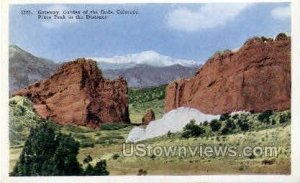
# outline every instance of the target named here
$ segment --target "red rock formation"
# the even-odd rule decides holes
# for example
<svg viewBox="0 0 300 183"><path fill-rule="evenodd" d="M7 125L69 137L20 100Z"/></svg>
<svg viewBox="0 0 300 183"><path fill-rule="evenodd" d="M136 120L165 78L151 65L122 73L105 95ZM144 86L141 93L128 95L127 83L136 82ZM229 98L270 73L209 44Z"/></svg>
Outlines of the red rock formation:
<svg viewBox="0 0 300 183"><path fill-rule="evenodd" d="M91 60L77 59L77 60L63 64L57 71L56 73L49 78L36 83L14 93L13 95L19 95L28 97L33 102L33 106L35 110L41 117L53 120L55 122L61 124L69 124L84 125L92 127L97 127L103 123L130 122L128 112L128 89L126 81L122 78L111 81L102 77L102 73L98 68L96 62Z"/></svg>
<svg viewBox="0 0 300 183"><path fill-rule="evenodd" d="M227 51L221 54L218 54L208 60L204 66L197 72L195 76L190 79L175 81L169 84L166 90L165 107L166 112L178 107L183 106L195 108L205 113L212 114L220 114L243 110L247 111L260 112L268 110L280 111L285 110L290 108L291 90L291 74L290 70L291 64L291 45L290 38L280 35L275 40L263 38L253 38L249 40L236 52Z"/></svg>
<svg viewBox="0 0 300 183"><path fill-rule="evenodd" d="M148 125L151 121L155 120L155 115L152 109L148 109L146 112L146 113L142 119L143 124L144 124Z"/></svg>

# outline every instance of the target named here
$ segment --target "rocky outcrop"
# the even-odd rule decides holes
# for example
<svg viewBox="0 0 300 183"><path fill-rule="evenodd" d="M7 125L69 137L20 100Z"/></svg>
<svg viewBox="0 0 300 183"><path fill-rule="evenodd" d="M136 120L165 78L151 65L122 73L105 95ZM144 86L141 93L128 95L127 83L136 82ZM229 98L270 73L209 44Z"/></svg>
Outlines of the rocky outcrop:
<svg viewBox="0 0 300 183"><path fill-rule="evenodd" d="M97 63L91 60L77 59L77 60L63 64L58 69L55 74L49 78L33 84L14 93L13 96L17 95L26 96L33 102L35 111L43 118L50 119L59 124L68 124L83 125L91 127L97 127L104 123L115 123L122 122L129 123L128 104L128 89L126 81L122 78L114 80L109 80L102 77L102 73L97 67Z"/></svg>
<svg viewBox="0 0 300 183"><path fill-rule="evenodd" d="M218 114L229 113L235 111L244 111L260 112L268 110L280 111L285 110L290 108L291 90L291 43L290 38L281 33L276 39L260 38L257 37L250 39L236 52L228 51L216 54L206 62L206 64L199 69L195 76L189 79L175 81L169 84L166 90L165 107L166 112L178 107L183 106L195 108L207 114Z"/></svg>
<svg viewBox="0 0 300 183"><path fill-rule="evenodd" d="M155 120L155 115L152 109L148 109L146 113L142 119L142 123L148 125L150 122Z"/></svg>

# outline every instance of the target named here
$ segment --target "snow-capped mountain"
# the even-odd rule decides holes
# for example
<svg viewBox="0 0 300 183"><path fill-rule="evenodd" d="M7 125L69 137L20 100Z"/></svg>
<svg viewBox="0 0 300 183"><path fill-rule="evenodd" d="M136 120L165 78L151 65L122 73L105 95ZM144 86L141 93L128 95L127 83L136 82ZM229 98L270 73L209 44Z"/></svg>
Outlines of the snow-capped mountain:
<svg viewBox="0 0 300 183"><path fill-rule="evenodd" d="M135 67L135 66L143 64L144 65L148 65L156 67L165 67L175 65L181 65L187 67L194 67L198 65L196 61L192 60L182 59L173 58L169 56L162 55L154 51L143 51L143 52L121 56L116 56L109 58L100 57L96 57L90 58L97 61L98 61L99 65L103 70L112 69L122 69Z"/></svg>
<svg viewBox="0 0 300 183"><path fill-rule="evenodd" d="M161 55L153 51L146 51L138 54L134 54L122 56L117 56L110 58L93 58L98 61L99 70L101 69L105 77L112 79L122 76L126 79L129 87L146 87L157 86L162 84L166 84L177 79L190 77L196 73L200 66L196 64L196 62L192 60L177 59L167 56ZM16 90L27 86L37 81L50 77L61 63L56 63L50 60L35 56L15 45L9 46L9 89L11 93Z"/></svg>

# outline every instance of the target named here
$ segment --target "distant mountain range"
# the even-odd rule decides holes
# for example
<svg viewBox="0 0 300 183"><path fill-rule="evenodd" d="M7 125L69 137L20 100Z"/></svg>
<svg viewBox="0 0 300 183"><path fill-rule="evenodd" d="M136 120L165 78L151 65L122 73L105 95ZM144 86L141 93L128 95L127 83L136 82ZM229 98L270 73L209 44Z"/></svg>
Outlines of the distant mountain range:
<svg viewBox="0 0 300 183"><path fill-rule="evenodd" d="M200 67L195 61L191 60L177 59L167 56L161 55L153 51L146 51L140 53L122 56L117 56L110 58L90 58L96 60L105 77L112 79L114 79L120 76L124 77L127 81L129 87L138 87L140 88L156 86L169 83L171 81L182 78L187 78L193 76ZM9 87L10 92L27 86L37 81L50 77L59 65L53 61L35 56L25 51L16 45L9 46Z"/></svg>
<svg viewBox="0 0 300 183"><path fill-rule="evenodd" d="M9 48L9 88L10 92L27 86L30 84L48 77L52 75L58 65L53 62L53 61L46 59L37 57L23 50L17 46L12 44Z"/></svg>

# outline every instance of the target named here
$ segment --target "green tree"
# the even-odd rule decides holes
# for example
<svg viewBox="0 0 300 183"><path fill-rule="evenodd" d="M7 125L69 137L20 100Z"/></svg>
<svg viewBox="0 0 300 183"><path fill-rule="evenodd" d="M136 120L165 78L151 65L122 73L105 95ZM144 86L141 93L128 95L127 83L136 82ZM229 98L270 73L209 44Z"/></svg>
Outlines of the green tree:
<svg viewBox="0 0 300 183"><path fill-rule="evenodd" d="M59 133L55 140L57 141L58 145L51 161L52 161L54 169L54 175L79 175L81 172L81 168L79 162L78 162L76 157L79 152L79 143L76 141L70 136L69 136Z"/></svg>
<svg viewBox="0 0 300 183"><path fill-rule="evenodd" d="M72 137L59 133L57 134L53 128L49 123L43 123L37 127L30 130L30 134L25 143L24 147L17 163L12 173L13 176L38 176L61 175L79 175L81 172L80 164L78 162L76 158L79 150L79 143L75 141Z"/></svg>

